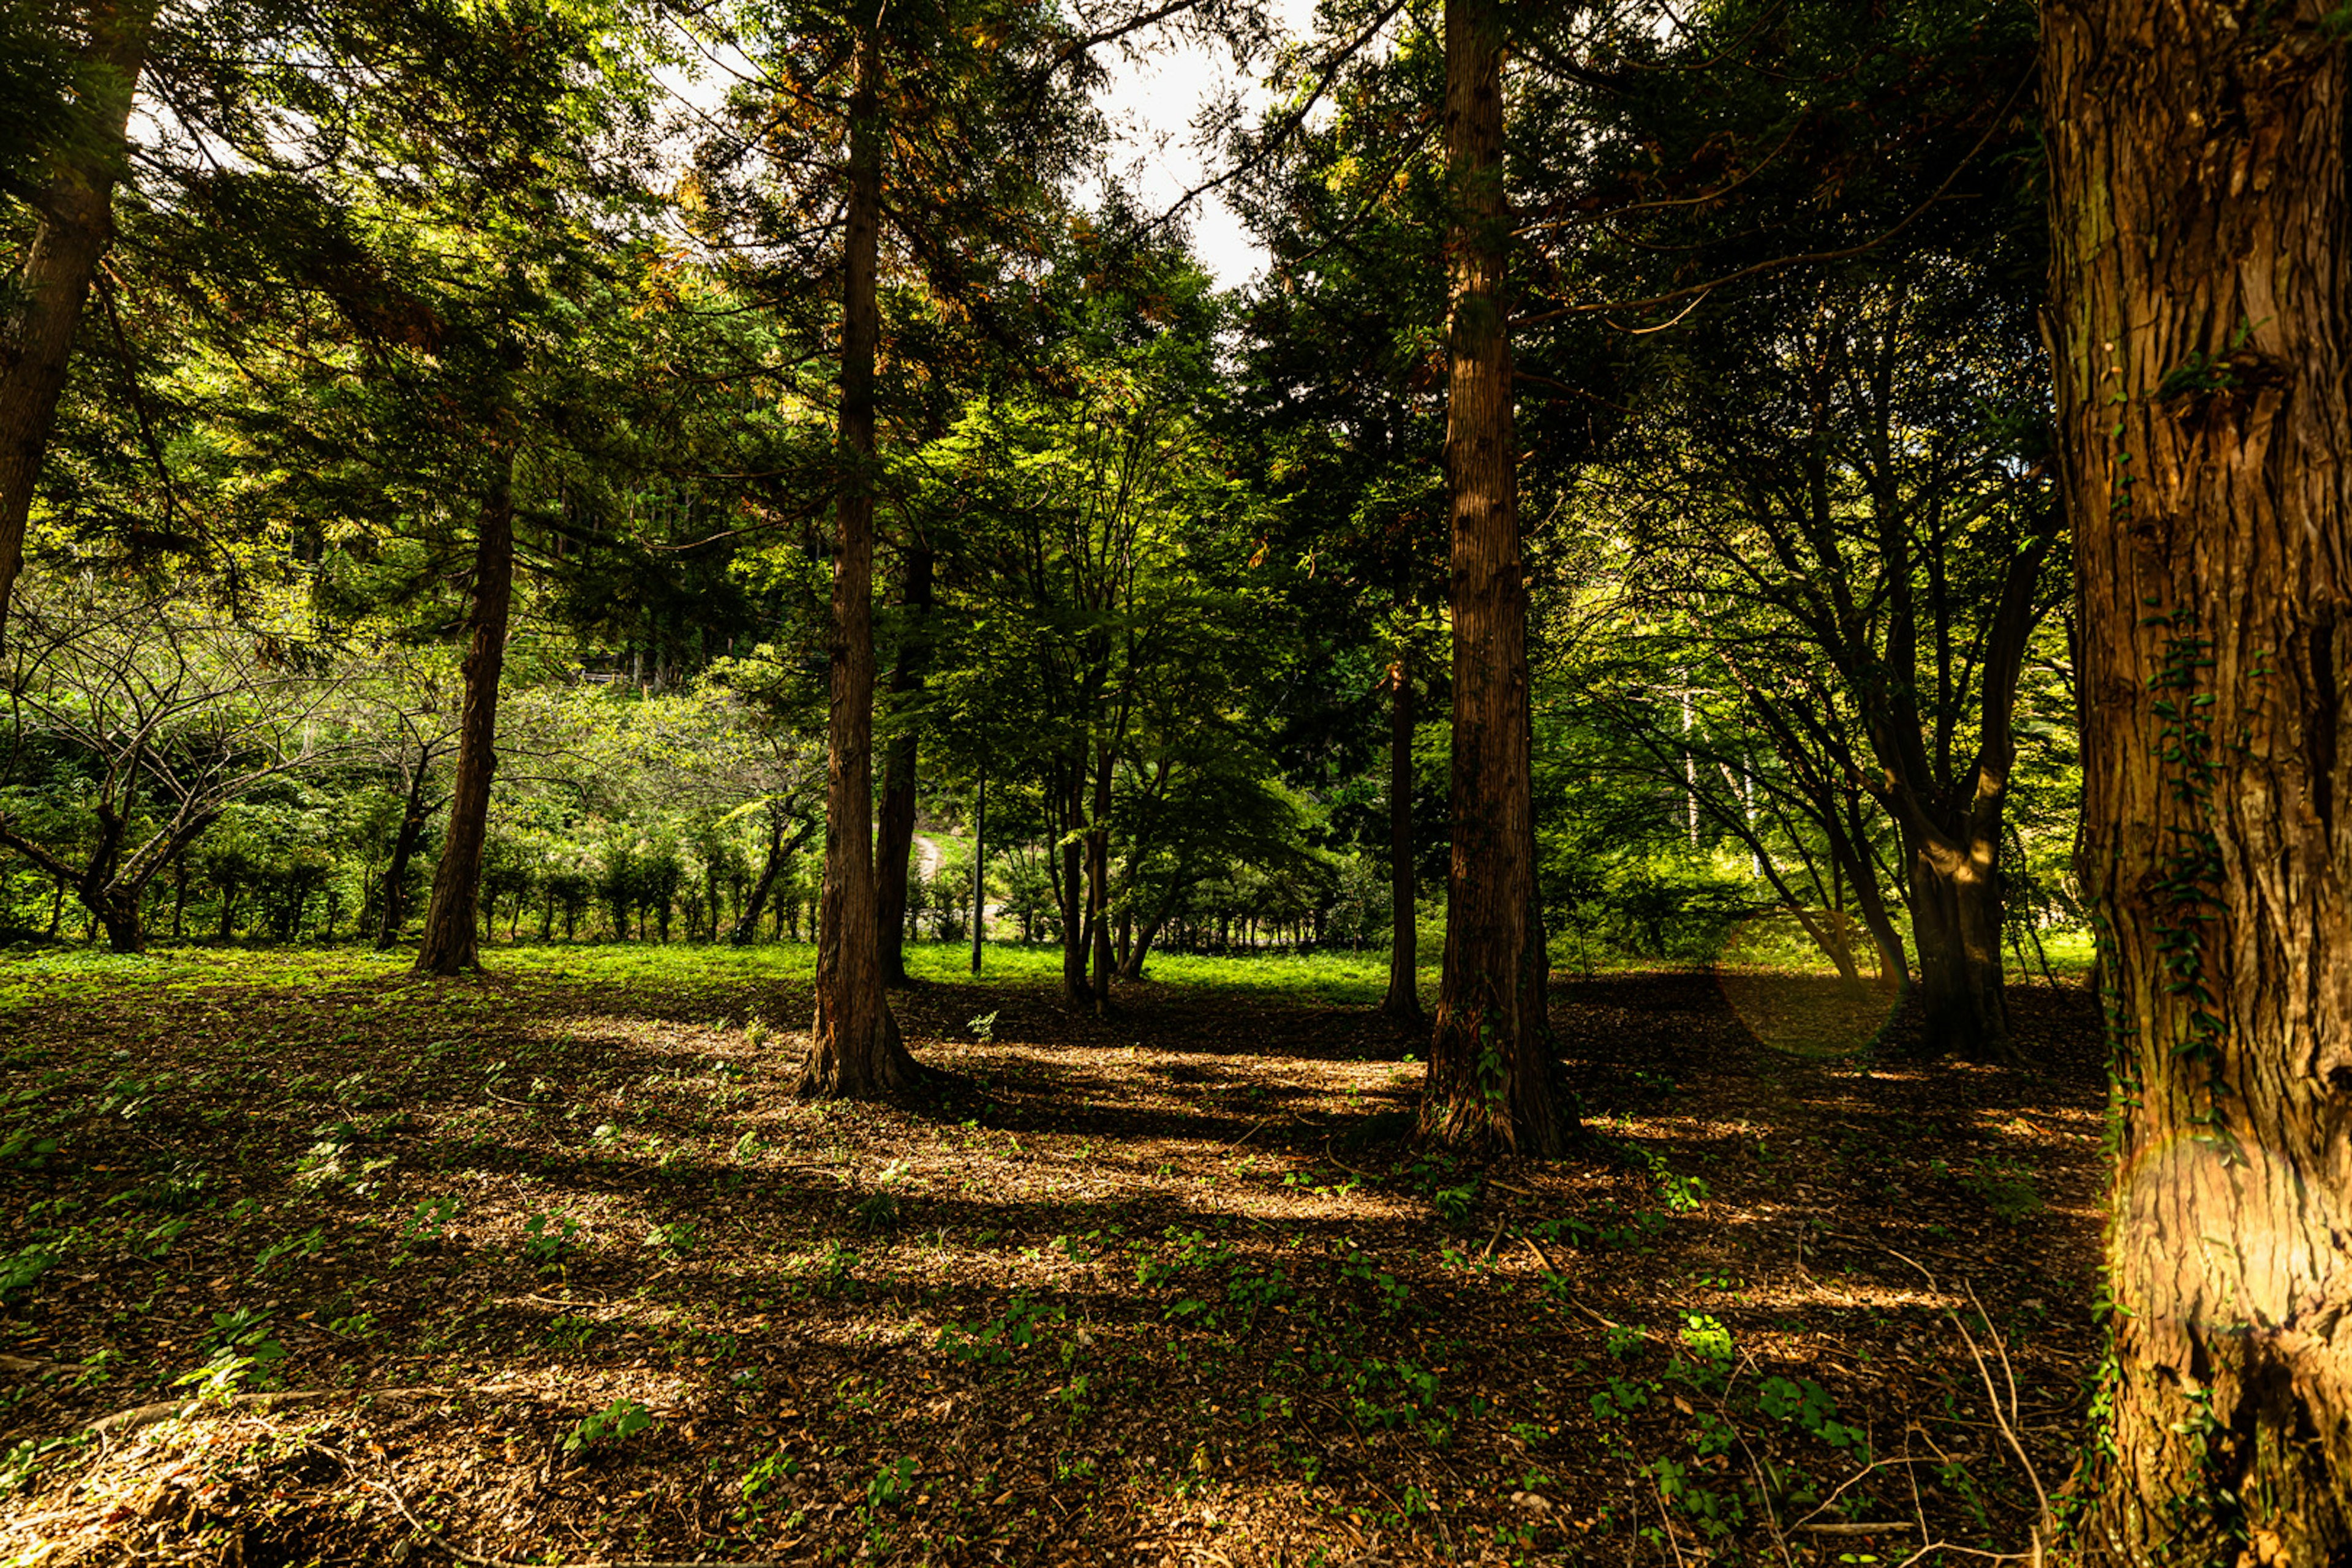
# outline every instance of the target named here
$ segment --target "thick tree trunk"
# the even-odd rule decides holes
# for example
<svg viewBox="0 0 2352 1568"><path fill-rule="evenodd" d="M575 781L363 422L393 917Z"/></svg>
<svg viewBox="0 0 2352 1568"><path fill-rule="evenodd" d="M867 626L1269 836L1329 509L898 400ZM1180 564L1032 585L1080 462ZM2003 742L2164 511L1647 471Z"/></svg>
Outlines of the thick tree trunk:
<svg viewBox="0 0 2352 1568"><path fill-rule="evenodd" d="M1390 670L1391 695L1389 802L1391 872L1391 932L1388 987L1381 1011L1402 1028L1416 1031L1428 1027L1428 1018L1418 995L1417 900L1412 805L1413 777L1412 746L1415 722L1415 690L1406 664L1401 657Z"/></svg>
<svg viewBox="0 0 2352 1568"><path fill-rule="evenodd" d="M398 942L405 917L405 889L409 868L425 824L426 811L423 796L428 772L426 759L421 755L412 774L383 885L381 924L375 944L379 951L387 950Z"/></svg>
<svg viewBox="0 0 2352 1568"><path fill-rule="evenodd" d="M1919 994L1927 1050L1973 1060L2008 1059L2012 1056L2004 996L1998 818L1991 837L1969 834L1957 842L1944 837L1916 840L1908 847L1908 878L1914 946L1920 968Z"/></svg>
<svg viewBox="0 0 2352 1568"><path fill-rule="evenodd" d="M2096 900L2115 1058L2111 1121L2116 1155L2105 1251L2113 1358L2083 1550L2095 1562L2314 1568L2352 1562L2352 503L2347 164L2347 68L2339 16L2323 0L2262 7L2142 0L2051 0L2045 14L2044 92L2053 181L2053 347L2063 470L2076 531L2085 804L2079 874Z"/></svg>
<svg viewBox="0 0 2352 1568"><path fill-rule="evenodd" d="M913 725L901 719L887 751L878 832L877 914L881 969L886 985L901 986L908 983L904 954L908 882L918 807L916 779L919 745ZM905 557L901 599L908 623L889 686L894 698L901 700L922 688L929 652L922 624L932 603L933 553L929 544L917 541L908 545Z"/></svg>
<svg viewBox="0 0 2352 1568"><path fill-rule="evenodd" d="M878 30L870 24L858 47L856 89L850 110L850 186L845 242L838 457L841 468L832 602L825 867L819 919L814 1022L798 1092L825 1099L888 1097L916 1088L921 1069L907 1051L886 996L878 953L873 848L872 739L875 668L871 603L874 538L875 374L879 322L877 274L883 173L883 129L878 97L881 65Z"/></svg>
<svg viewBox="0 0 2352 1568"><path fill-rule="evenodd" d="M84 135L58 159L34 206L40 217L7 289L10 307L0 323L0 638L5 638L6 613L21 566L29 510L65 384L79 319L100 261L114 238L111 198L138 79L145 65L155 0L100 0L86 11L91 27L86 57L103 69L102 86L84 106Z"/></svg>
<svg viewBox="0 0 2352 1568"><path fill-rule="evenodd" d="M1496 0L1446 0L1446 152L1452 204L1447 475L1451 520L1454 702L1448 922L1442 984L1420 1120L1423 1135L1433 1141L1545 1157L1561 1152L1571 1126L1556 1085L1544 1005L1546 975L1534 880L1528 671L1525 645L1527 605L1517 508L1511 363L1504 297L1509 216L1503 188L1502 20Z"/></svg>
<svg viewBox="0 0 2352 1568"><path fill-rule="evenodd" d="M448 818L414 973L447 976L479 968L475 921L496 755L496 724L499 681L510 609L513 567L513 450L510 446L498 465L478 526L467 650L461 662L463 693Z"/></svg>

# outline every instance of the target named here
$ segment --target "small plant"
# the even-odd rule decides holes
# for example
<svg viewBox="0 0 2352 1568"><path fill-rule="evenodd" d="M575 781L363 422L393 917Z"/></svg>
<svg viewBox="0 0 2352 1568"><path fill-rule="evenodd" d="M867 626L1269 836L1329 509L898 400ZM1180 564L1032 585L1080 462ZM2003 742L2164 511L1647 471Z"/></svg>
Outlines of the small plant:
<svg viewBox="0 0 2352 1568"><path fill-rule="evenodd" d="M399 1240L403 1250L428 1249L437 1246L447 1227L462 1210L462 1200L454 1194L438 1199L419 1202L400 1232Z"/></svg>
<svg viewBox="0 0 2352 1568"><path fill-rule="evenodd" d="M256 1270L257 1274L267 1273L286 1258L296 1256L311 1257L324 1249L323 1227L315 1226L307 1232L289 1237L264 1248L256 1257Z"/></svg>
<svg viewBox="0 0 2352 1568"><path fill-rule="evenodd" d="M266 1384L287 1353L284 1345L269 1334L268 1315L239 1308L230 1312L213 1312L212 1353L205 1365L174 1380L173 1386L195 1385L200 1400L227 1399L251 1373Z"/></svg>
<svg viewBox="0 0 2352 1568"><path fill-rule="evenodd" d="M1012 1361L1015 1351L1026 1347L1043 1337L1043 1322L1062 1315L1058 1310L1051 1310L1025 1295L1014 1295L1003 1316L993 1321L967 1324L951 1323L940 1331L937 1342L941 1350L959 1360L974 1364L1004 1365Z"/></svg>
<svg viewBox="0 0 2352 1568"><path fill-rule="evenodd" d="M0 1258L0 1301L26 1289L55 1263L55 1256L36 1246L28 1246Z"/></svg>
<svg viewBox="0 0 2352 1568"><path fill-rule="evenodd" d="M1988 1157L1979 1160L1963 1184L1982 1199L1995 1217L2012 1227L2042 1212L2045 1206L2028 1167L2011 1160Z"/></svg>
<svg viewBox="0 0 2352 1568"><path fill-rule="evenodd" d="M967 1026L979 1043L989 1044L993 1042L995 1026L1001 1013L1000 1009L982 1015L974 1016L967 1021Z"/></svg>
<svg viewBox="0 0 2352 1568"><path fill-rule="evenodd" d="M624 1443L653 1426L653 1415L645 1405L624 1397L583 1418L562 1438L561 1447L568 1454L577 1455L595 1446Z"/></svg>
<svg viewBox="0 0 2352 1568"><path fill-rule="evenodd" d="M758 1052L772 1037L772 1029L767 1021L755 1012L747 1018L743 1032L747 1048Z"/></svg>
<svg viewBox="0 0 2352 1568"><path fill-rule="evenodd" d="M547 1211L532 1213L524 1222L525 1239L521 1247L525 1258L542 1269L559 1266L565 1252L582 1227L577 1221L570 1216Z"/></svg>
<svg viewBox="0 0 2352 1568"><path fill-rule="evenodd" d="M43 1438L26 1437L0 1454L0 1499L30 1489L45 1462L64 1456L60 1451L77 1448L89 1440L93 1434L84 1433L68 1436Z"/></svg>
<svg viewBox="0 0 2352 1568"><path fill-rule="evenodd" d="M868 1482L866 1496L869 1508L879 1509L894 1506L913 1493L918 1468L916 1460L910 1457L902 1457L894 1463L882 1466Z"/></svg>
<svg viewBox="0 0 2352 1568"><path fill-rule="evenodd" d="M659 1251L673 1261L681 1260L695 1249L698 1242L698 1229L690 1221L677 1220L667 1224L650 1226L645 1245L647 1248Z"/></svg>

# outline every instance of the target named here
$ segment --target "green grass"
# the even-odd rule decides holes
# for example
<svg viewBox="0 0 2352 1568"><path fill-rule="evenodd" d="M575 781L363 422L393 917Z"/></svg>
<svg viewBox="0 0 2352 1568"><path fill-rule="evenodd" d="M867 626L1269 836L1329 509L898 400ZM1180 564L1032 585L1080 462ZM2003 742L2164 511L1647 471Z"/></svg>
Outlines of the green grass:
<svg viewBox="0 0 2352 1568"><path fill-rule="evenodd" d="M145 955L121 956L92 949L22 949L0 952L0 1006L35 999L58 1000L141 985L173 989L228 984L296 989L321 984L397 981L414 960L410 952L380 953L360 947L206 947L157 948ZM482 955L489 975L670 989L813 979L816 951L811 942L781 942L740 949L724 945L525 942L486 946ZM1157 953L1149 961L1148 976L1155 984L1291 996L1308 1005L1374 1005L1385 992L1387 966L1383 953L1274 954L1227 957ZM920 982L1013 986L1056 984L1062 971L1058 946L991 943L984 949L982 973L971 974L969 942L916 942L907 948L908 972ZM1425 994L1433 994L1438 968L1424 963L1421 975Z"/></svg>

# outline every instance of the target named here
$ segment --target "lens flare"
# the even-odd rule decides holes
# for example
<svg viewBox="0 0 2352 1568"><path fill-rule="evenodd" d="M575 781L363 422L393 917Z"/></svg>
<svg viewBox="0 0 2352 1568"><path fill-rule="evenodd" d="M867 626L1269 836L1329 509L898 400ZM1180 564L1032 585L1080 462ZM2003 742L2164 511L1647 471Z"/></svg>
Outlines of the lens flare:
<svg viewBox="0 0 2352 1568"><path fill-rule="evenodd" d="M1759 1044L1795 1055L1823 1058L1850 1055L1871 1045L1884 1030L1900 998L1895 987L1880 987L1866 973L1857 984L1842 982L1834 964L1808 929L1832 934L1843 931L1852 951L1866 964L1869 942L1849 916L1831 911L1806 911L1805 920L1781 910L1750 919L1733 927L1719 948L1714 969L1726 1002Z"/></svg>

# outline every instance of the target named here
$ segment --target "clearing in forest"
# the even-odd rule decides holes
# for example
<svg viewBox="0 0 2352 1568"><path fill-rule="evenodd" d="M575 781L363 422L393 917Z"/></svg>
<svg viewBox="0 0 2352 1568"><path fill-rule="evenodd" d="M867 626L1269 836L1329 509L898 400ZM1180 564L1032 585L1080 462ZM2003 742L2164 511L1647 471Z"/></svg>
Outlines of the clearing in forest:
<svg viewBox="0 0 2352 1568"><path fill-rule="evenodd" d="M279 1564L442 1560L422 1532L478 1558L1049 1563L1899 1563L1935 1544L2013 1550L2045 1489L2064 1479L2090 1371L2101 1090L2092 998L2077 989L2014 988L2025 1068L1918 1062L1811 980L1683 973L1556 979L1554 1022L1592 1140L1585 1159L1471 1169L1401 1140L1421 1068L1377 1017L1378 961L1163 962L1107 1022L1072 1016L1014 953L982 984L929 979L895 1003L939 1095L923 1111L797 1101L790 1093L809 1008L805 950L663 952L618 948L505 952L487 982L416 984L360 954L178 952L142 961L12 960L0 972L7 1089L0 1131L0 1562Z"/></svg>

